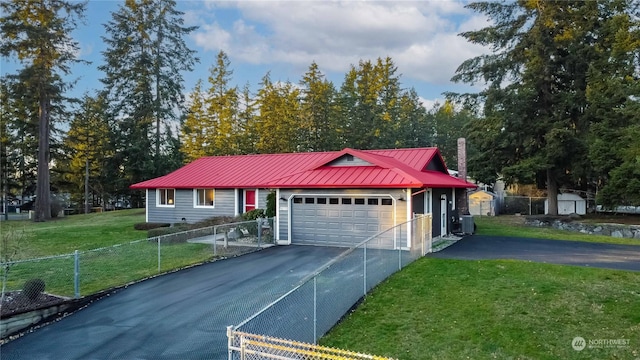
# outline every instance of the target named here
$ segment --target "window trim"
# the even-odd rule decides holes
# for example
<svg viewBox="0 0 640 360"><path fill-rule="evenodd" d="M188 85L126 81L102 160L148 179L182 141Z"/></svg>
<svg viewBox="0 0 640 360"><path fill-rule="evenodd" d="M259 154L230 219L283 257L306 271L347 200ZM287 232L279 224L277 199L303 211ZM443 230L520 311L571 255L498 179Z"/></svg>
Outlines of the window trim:
<svg viewBox="0 0 640 360"><path fill-rule="evenodd" d="M174 188L160 188L156 189L156 207L173 208L175 208L176 196L176 189ZM165 192L169 191L169 190L173 192L172 203L166 204L161 204L161 192ZM168 194L165 193L165 197L169 200Z"/></svg>
<svg viewBox="0 0 640 360"><path fill-rule="evenodd" d="M210 209L215 208L216 192L215 188L194 188L193 191L193 204L194 208L205 208ZM209 190L213 191L213 204L211 205L199 205L198 202L199 201L198 192L200 190Z"/></svg>

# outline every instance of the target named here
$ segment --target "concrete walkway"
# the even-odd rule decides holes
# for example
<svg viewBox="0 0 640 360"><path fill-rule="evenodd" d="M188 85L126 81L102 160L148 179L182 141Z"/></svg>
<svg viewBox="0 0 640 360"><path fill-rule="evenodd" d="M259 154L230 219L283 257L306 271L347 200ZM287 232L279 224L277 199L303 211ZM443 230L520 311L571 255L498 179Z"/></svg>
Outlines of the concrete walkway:
<svg viewBox="0 0 640 360"><path fill-rule="evenodd" d="M242 256L203 265L155 278L133 285L97 302L70 316L1 346L0 355L1 360L26 359L52 360L73 359L227 359L226 326L237 324L262 308L295 286L301 279L343 252L342 248L303 246L282 246L267 249Z"/></svg>
<svg viewBox="0 0 640 360"><path fill-rule="evenodd" d="M475 260L488 259L507 259L528 260L537 262L594 267L624 270L640 271L640 245L623 245L570 241L507 237L485 236L468 236L439 252L428 255L432 257L441 258Z"/></svg>

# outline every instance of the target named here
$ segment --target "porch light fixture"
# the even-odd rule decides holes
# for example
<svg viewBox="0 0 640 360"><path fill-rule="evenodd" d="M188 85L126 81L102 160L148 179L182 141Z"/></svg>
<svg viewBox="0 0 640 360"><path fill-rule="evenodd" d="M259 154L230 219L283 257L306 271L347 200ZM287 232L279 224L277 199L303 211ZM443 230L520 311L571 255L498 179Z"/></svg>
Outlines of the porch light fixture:
<svg viewBox="0 0 640 360"><path fill-rule="evenodd" d="M283 197L280 197L279 200L283 201L287 201L287 199Z"/></svg>

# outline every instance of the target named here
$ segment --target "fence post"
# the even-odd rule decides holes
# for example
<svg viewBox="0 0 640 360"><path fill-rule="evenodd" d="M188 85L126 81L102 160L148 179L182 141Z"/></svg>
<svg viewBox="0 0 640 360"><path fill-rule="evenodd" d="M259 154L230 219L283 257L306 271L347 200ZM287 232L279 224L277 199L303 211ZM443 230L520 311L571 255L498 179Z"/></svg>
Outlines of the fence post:
<svg viewBox="0 0 640 360"><path fill-rule="evenodd" d="M401 246L398 246L399 245L397 241L396 244L397 248L398 247L398 258L399 262L398 265L399 265L398 269L401 270L402 268L401 250ZM399 235L400 243L402 240L402 225L400 225L398 231L399 229Z"/></svg>
<svg viewBox="0 0 640 360"><path fill-rule="evenodd" d="M214 256L217 256L217 226L214 226L213 233L213 244Z"/></svg>
<svg viewBox="0 0 640 360"><path fill-rule="evenodd" d="M257 224L258 240L258 247L260 250L261 246L262 228L262 218L258 217L256 220Z"/></svg>
<svg viewBox="0 0 640 360"><path fill-rule="evenodd" d="M364 265L363 270L364 268L364 273L363 280L364 278L363 289L363 296L366 295L367 291L367 242L365 242L364 247Z"/></svg>
<svg viewBox="0 0 640 360"><path fill-rule="evenodd" d="M421 218L421 241L422 251L421 256L427 255L426 254L426 245L425 247L426 238L425 234L426 228L426 220L425 222L426 217L424 214Z"/></svg>
<svg viewBox="0 0 640 360"><path fill-rule="evenodd" d="M80 298L79 279L79 251L75 249L74 256L74 294L76 299Z"/></svg>
<svg viewBox="0 0 640 360"><path fill-rule="evenodd" d="M313 328L314 336L313 334L314 339L312 343L317 344L317 274L313 279L314 290L313 295L314 299L312 300L314 301L313 306Z"/></svg>
<svg viewBox="0 0 640 360"><path fill-rule="evenodd" d="M158 273L160 273L161 269L161 238L159 235L157 238L158 256Z"/></svg>

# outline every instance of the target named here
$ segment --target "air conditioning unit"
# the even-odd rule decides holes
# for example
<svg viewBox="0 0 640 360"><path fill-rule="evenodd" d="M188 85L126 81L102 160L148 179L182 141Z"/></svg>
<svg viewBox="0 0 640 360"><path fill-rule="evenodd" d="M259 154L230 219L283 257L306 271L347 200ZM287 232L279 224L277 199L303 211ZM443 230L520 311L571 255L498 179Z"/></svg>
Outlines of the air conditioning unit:
<svg viewBox="0 0 640 360"><path fill-rule="evenodd" d="M475 229L474 230L475 226L474 222L473 217L472 215L463 215L460 217L461 221L461 229L462 233L467 234L473 234Z"/></svg>

